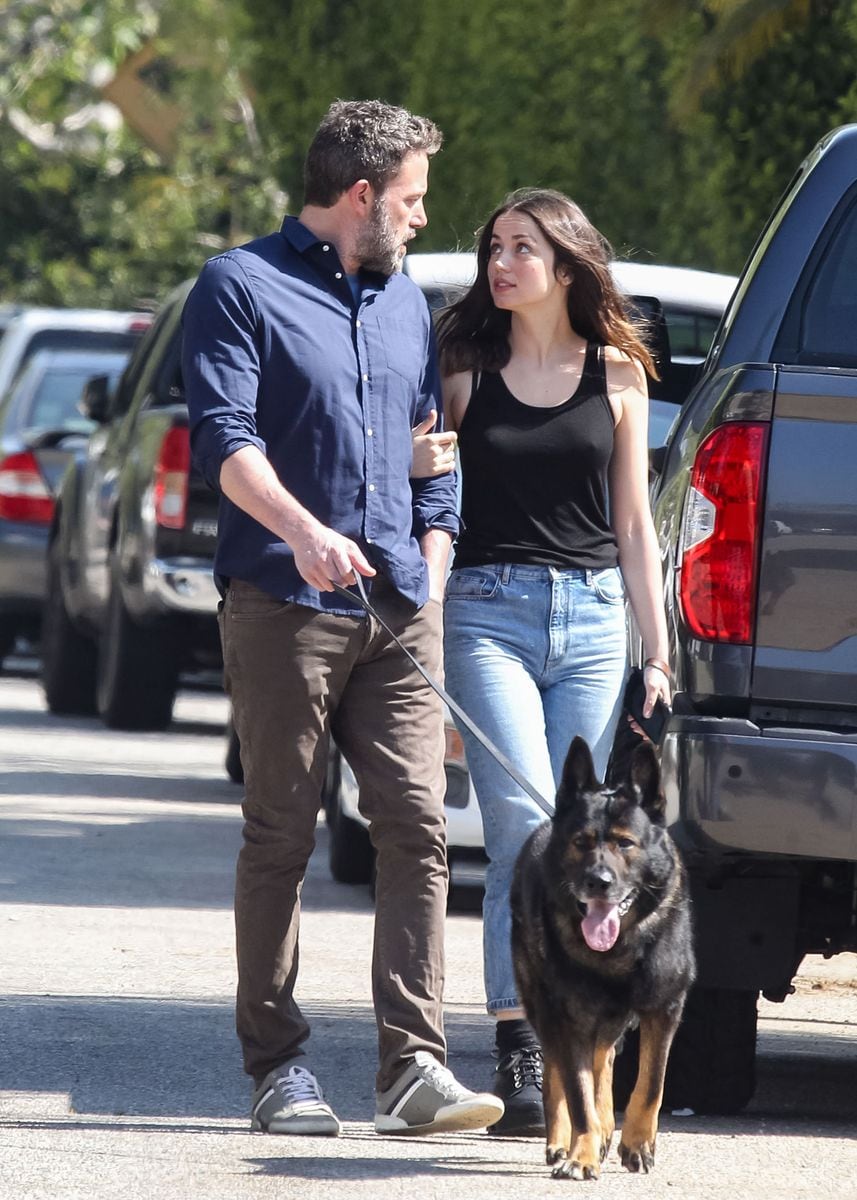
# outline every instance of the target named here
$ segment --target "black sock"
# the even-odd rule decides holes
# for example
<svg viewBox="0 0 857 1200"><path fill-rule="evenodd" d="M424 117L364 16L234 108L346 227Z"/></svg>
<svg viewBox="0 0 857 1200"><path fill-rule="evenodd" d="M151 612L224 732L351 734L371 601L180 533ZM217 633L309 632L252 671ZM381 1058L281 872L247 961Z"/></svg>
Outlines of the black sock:
<svg viewBox="0 0 857 1200"><path fill-rule="evenodd" d="M537 1036L532 1026L526 1018L517 1018L496 1021L496 1045L500 1058L516 1049L538 1048L539 1044Z"/></svg>

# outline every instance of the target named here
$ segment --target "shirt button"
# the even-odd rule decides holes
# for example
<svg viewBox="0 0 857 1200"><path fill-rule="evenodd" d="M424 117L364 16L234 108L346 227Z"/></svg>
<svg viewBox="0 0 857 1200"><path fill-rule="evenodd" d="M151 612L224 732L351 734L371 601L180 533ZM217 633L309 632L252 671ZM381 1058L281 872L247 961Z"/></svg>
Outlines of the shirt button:
<svg viewBox="0 0 857 1200"><path fill-rule="evenodd" d="M363 374L362 378L364 382L368 382L369 378L368 374Z"/></svg>
<svg viewBox="0 0 857 1200"><path fill-rule="evenodd" d="M328 252L330 250L330 246L327 244L323 244L322 248L324 252Z"/></svg>
<svg viewBox="0 0 857 1200"><path fill-rule="evenodd" d="M361 327L362 322L358 319L356 322L356 325L358 328Z"/></svg>
<svg viewBox="0 0 857 1200"><path fill-rule="evenodd" d="M372 437L374 432L372 428L371 427L367 429L367 435L368 437Z"/></svg>
<svg viewBox="0 0 857 1200"><path fill-rule="evenodd" d="M369 484L368 489L371 493L375 491L375 485L373 484Z"/></svg>
<svg viewBox="0 0 857 1200"><path fill-rule="evenodd" d="M335 273L335 277L338 281L339 280L343 277L341 272L337 272Z"/></svg>
<svg viewBox="0 0 857 1200"><path fill-rule="evenodd" d="M367 537L366 540L367 544L374 544L374 539Z"/></svg>

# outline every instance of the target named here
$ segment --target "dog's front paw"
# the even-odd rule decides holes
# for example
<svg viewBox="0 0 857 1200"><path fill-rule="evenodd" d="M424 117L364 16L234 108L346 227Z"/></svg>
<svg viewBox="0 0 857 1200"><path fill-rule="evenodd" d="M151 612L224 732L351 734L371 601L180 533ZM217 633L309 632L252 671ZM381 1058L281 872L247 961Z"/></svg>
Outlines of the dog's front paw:
<svg viewBox="0 0 857 1200"><path fill-rule="evenodd" d="M551 1177L555 1179L588 1180L598 1180L600 1172L598 1164L582 1163L580 1161L567 1158L553 1166Z"/></svg>
<svg viewBox="0 0 857 1200"><path fill-rule="evenodd" d="M604 1154L599 1153L604 1146L600 1138L594 1133L578 1137L569 1152L563 1147L547 1146L547 1164L552 1167L551 1176L556 1179L595 1180L599 1178L601 1162Z"/></svg>
<svg viewBox="0 0 857 1200"><path fill-rule="evenodd" d="M655 1157L655 1150L654 1143L643 1142L639 1145L628 1146L623 1139L619 1146L619 1153L622 1165L631 1173L647 1173L654 1167Z"/></svg>

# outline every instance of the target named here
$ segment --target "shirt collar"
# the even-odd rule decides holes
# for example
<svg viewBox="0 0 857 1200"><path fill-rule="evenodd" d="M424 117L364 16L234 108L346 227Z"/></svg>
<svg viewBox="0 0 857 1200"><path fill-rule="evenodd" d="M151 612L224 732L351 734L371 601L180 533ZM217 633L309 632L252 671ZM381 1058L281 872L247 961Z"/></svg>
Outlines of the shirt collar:
<svg viewBox="0 0 857 1200"><path fill-rule="evenodd" d="M338 255L332 243L324 242L296 217L286 216L283 221L280 232L283 237L298 253L303 254L316 247L329 248L335 256L338 264ZM360 268L359 273L363 287L373 292L384 290L393 277Z"/></svg>
<svg viewBox="0 0 857 1200"><path fill-rule="evenodd" d="M303 253L312 246L321 244L321 239L295 217L285 216L281 228L281 234L292 246L298 253Z"/></svg>

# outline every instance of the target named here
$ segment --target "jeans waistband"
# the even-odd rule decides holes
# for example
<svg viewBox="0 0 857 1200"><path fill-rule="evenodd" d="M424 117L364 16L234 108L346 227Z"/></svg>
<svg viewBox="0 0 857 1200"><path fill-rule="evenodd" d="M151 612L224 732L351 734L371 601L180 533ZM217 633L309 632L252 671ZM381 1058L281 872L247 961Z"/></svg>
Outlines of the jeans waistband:
<svg viewBox="0 0 857 1200"><path fill-rule="evenodd" d="M599 574L602 569L597 570L571 567L567 568L561 568L545 565L535 565L507 563L505 564L486 564L486 568L499 574L502 583L507 584L513 579L532 580L547 582L559 579L577 579L585 581L586 585L591 584L593 576Z"/></svg>

